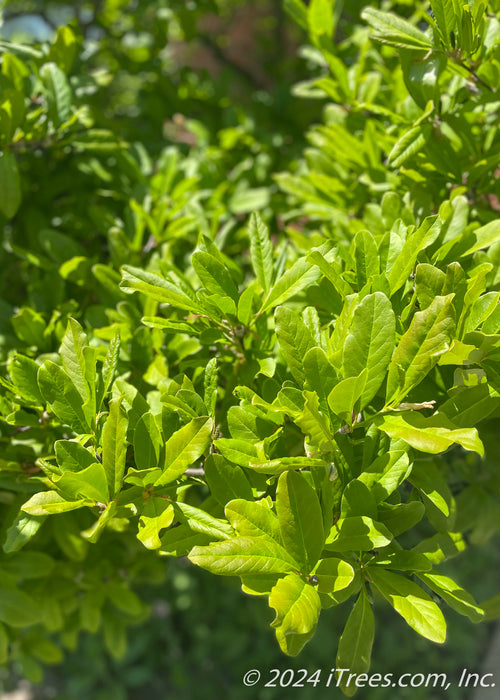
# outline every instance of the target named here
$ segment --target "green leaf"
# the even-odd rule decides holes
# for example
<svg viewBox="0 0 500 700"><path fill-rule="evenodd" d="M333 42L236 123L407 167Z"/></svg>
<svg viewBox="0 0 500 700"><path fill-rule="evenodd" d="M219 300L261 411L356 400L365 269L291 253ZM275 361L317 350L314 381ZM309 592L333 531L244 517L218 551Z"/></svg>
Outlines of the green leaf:
<svg viewBox="0 0 500 700"><path fill-rule="evenodd" d="M358 303L358 295L352 294L345 297L343 307L341 312L335 323L334 329L328 343L328 349L327 353L329 361L335 366L341 363L345 341L350 327L355 309Z"/></svg>
<svg viewBox="0 0 500 700"><path fill-rule="evenodd" d="M424 554L430 560L432 564L436 565L461 553L466 549L467 545L461 533L446 533L442 532L435 535L422 541L412 549L413 551Z"/></svg>
<svg viewBox="0 0 500 700"><path fill-rule="evenodd" d="M241 189L235 192L231 198L229 203L229 207L232 212L239 215L249 213L256 210L264 209L269 203L270 195L268 187L260 187L258 188L251 188Z"/></svg>
<svg viewBox="0 0 500 700"><path fill-rule="evenodd" d="M13 218L17 212L21 203L21 187L19 171L16 160L14 155L8 151L0 151L0 211L8 219Z"/></svg>
<svg viewBox="0 0 500 700"><path fill-rule="evenodd" d="M319 407L319 399L315 392L305 390L302 392L305 402L302 411L292 419L307 437L309 445L319 450L328 452L333 450L333 433L330 422L325 414L322 413ZM316 466L314 464L309 466Z"/></svg>
<svg viewBox="0 0 500 700"><path fill-rule="evenodd" d="M277 517L264 502L257 502L240 499L236 499L226 504L225 513L226 517L238 534L242 536L255 538L260 537L268 537L281 545L282 541L279 521Z"/></svg>
<svg viewBox="0 0 500 700"><path fill-rule="evenodd" d="M260 457L257 447L252 443L250 443L245 440L221 438L214 442L214 444L224 457L235 464L247 467L252 463L258 463L257 461Z"/></svg>
<svg viewBox="0 0 500 700"><path fill-rule="evenodd" d="M314 265L312 265L303 258L299 258L276 282L270 290L264 302L261 312L262 313L283 303L298 293L318 280L320 276L320 270Z"/></svg>
<svg viewBox="0 0 500 700"><path fill-rule="evenodd" d="M192 263L196 273L204 286L210 293L224 297L230 297L235 303L238 299L238 288L226 267L213 256L203 251L196 251L192 257Z"/></svg>
<svg viewBox="0 0 500 700"><path fill-rule="evenodd" d="M250 240L250 252L252 267L255 274L265 294L267 294L272 284L273 268L273 250L269 235L269 230L257 213L252 213L248 229Z"/></svg>
<svg viewBox="0 0 500 700"><path fill-rule="evenodd" d="M472 595L459 586L454 580L441 574L429 573L422 573L417 576L430 588L436 593L453 609L460 614L468 617L472 622L476 623L482 621L484 617L484 612L482 608L478 606Z"/></svg>
<svg viewBox="0 0 500 700"><path fill-rule="evenodd" d="M360 408L363 409L373 399L384 380L388 366L395 348L395 316L389 299L381 292L376 292L363 298L355 310L350 328L344 345L342 373L344 377L357 377L366 367L366 374L365 385L360 396Z"/></svg>
<svg viewBox="0 0 500 700"><path fill-rule="evenodd" d="M4 54L3 60L5 61L5 55L12 54L24 60L33 59L41 59L43 56L43 52L34 48L31 46L24 44L7 41L0 41L0 53Z"/></svg>
<svg viewBox="0 0 500 700"><path fill-rule="evenodd" d="M476 240L472 246L468 248L464 255L470 255L486 248L489 248L500 240L500 219L496 219L474 230L473 234Z"/></svg>
<svg viewBox="0 0 500 700"><path fill-rule="evenodd" d="M55 562L53 558L43 552L33 551L20 552L16 555L2 560L2 571L19 579L35 579L49 576L54 568Z"/></svg>
<svg viewBox="0 0 500 700"><path fill-rule="evenodd" d="M430 640L437 643L444 643L446 636L446 622L440 609L432 600L419 586L403 576L373 567L368 567L367 572L371 581L384 597L415 631Z"/></svg>
<svg viewBox="0 0 500 700"><path fill-rule="evenodd" d="M283 544L287 550L300 565L305 573L310 572L319 559L324 544L323 520L321 508L318 497L314 489L300 473L292 471L282 473L278 481L276 500L276 508Z"/></svg>
<svg viewBox="0 0 500 700"><path fill-rule="evenodd" d="M255 575L247 575L241 577L242 591L250 595L265 595L269 596L271 593L273 588L281 576L280 574L257 574Z"/></svg>
<svg viewBox="0 0 500 700"><path fill-rule="evenodd" d="M328 396L328 404L332 411L334 413L350 425L352 424L354 419L353 414L354 410L359 408L361 397L365 388L369 369L365 368L359 375L347 378L338 383L332 390Z"/></svg>
<svg viewBox="0 0 500 700"><path fill-rule="evenodd" d="M471 353L476 349L474 345L468 345L459 340L454 339L449 350L442 354L439 359L438 365L461 365L466 364Z"/></svg>
<svg viewBox="0 0 500 700"><path fill-rule="evenodd" d="M112 498L121 491L126 459L127 445L126 435L127 437L128 420L121 408L121 399L112 399L109 405L110 408L108 417L104 426L102 437L103 450L102 451L102 463L106 474L110 497Z"/></svg>
<svg viewBox="0 0 500 700"><path fill-rule="evenodd" d="M53 477L53 480L56 485L59 492L69 501L75 501L81 498L86 498L99 503L106 503L109 498L109 492L105 469L102 464L96 462L88 467L77 472L66 471L59 477Z"/></svg>
<svg viewBox="0 0 500 700"><path fill-rule="evenodd" d="M177 518L188 525L192 531L210 536L211 540L223 540L234 536L234 532L231 526L224 520L216 518L211 515L204 510L179 501L174 504L174 511Z"/></svg>
<svg viewBox="0 0 500 700"><path fill-rule="evenodd" d="M332 364L330 363L324 350L319 347L313 347L305 353L302 364L302 368L304 375L306 388L312 391L318 396L320 409L323 413L328 414L328 395L338 381L337 374Z"/></svg>
<svg viewBox="0 0 500 700"><path fill-rule="evenodd" d="M500 617L500 594L492 597L482 603L482 609L484 612L484 617L483 619L485 622L497 619Z"/></svg>
<svg viewBox="0 0 500 700"><path fill-rule="evenodd" d="M60 663L63 659L63 652L55 643L45 638L40 634L33 633L25 640L24 649L34 657L46 664L55 664Z"/></svg>
<svg viewBox="0 0 500 700"><path fill-rule="evenodd" d="M455 444L460 444L464 449L474 451L483 456L484 448L475 428L455 428L451 422L444 417L434 416L427 418L415 410L401 415L380 415L374 419L375 425L392 438L403 440L416 449L432 454L437 454L445 451Z"/></svg>
<svg viewBox="0 0 500 700"><path fill-rule="evenodd" d="M92 452L84 447L77 440L57 440L54 445L57 463L61 471L71 471L76 472L89 467L96 462L96 457Z"/></svg>
<svg viewBox="0 0 500 700"><path fill-rule="evenodd" d="M409 129L400 137L389 154L388 159L389 164L394 168L398 168L404 164L408 159L417 154L422 150L431 137L432 133L430 126L427 124L420 124Z"/></svg>
<svg viewBox="0 0 500 700"><path fill-rule="evenodd" d="M36 534L46 519L47 515L36 516L20 511L10 525L7 530L5 541L3 544L3 552L10 553L16 552L23 548Z"/></svg>
<svg viewBox="0 0 500 700"><path fill-rule="evenodd" d="M159 553L164 556L172 556L179 557L186 556L193 547L205 545L209 543L212 538L205 534L193 532L189 526L185 524L180 524L168 530L161 538L161 548Z"/></svg>
<svg viewBox="0 0 500 700"><path fill-rule="evenodd" d="M425 507L420 501L413 501L411 502L396 505L386 504L379 505L378 514L378 520L388 528L394 537L396 537L415 526L422 518L425 512Z"/></svg>
<svg viewBox="0 0 500 700"><path fill-rule="evenodd" d="M204 404L210 416L214 417L217 401L218 373L217 360L216 358L212 358L206 365L204 376Z"/></svg>
<svg viewBox="0 0 500 700"><path fill-rule="evenodd" d="M309 30L313 36L320 36L324 34L331 38L333 33L334 27L333 0L311 0L308 10L307 15Z"/></svg>
<svg viewBox="0 0 500 700"><path fill-rule="evenodd" d="M45 94L48 105L49 116L55 126L60 126L69 118L70 114L72 99L71 89L68 81L63 71L54 62L50 62L44 64L40 70L40 76L45 89Z"/></svg>
<svg viewBox="0 0 500 700"><path fill-rule="evenodd" d="M21 508L22 511L34 516L41 516L51 514L61 513L80 508L94 505L94 501L87 499L81 499L73 501L67 501L55 491L47 491L34 494Z"/></svg>
<svg viewBox="0 0 500 700"><path fill-rule="evenodd" d="M41 621L42 613L40 606L33 598L22 591L5 589L0 591L0 621L14 628L23 628L37 623Z"/></svg>
<svg viewBox="0 0 500 700"><path fill-rule="evenodd" d="M112 394L113 398L121 398L123 406L127 414L129 424L128 437L129 441L133 441L133 432L141 416L149 410L149 406L147 402L140 392L133 386L121 378L117 378L113 386Z"/></svg>
<svg viewBox="0 0 500 700"><path fill-rule="evenodd" d="M127 642L125 622L121 618L107 614L105 610L103 629L105 645L108 652L115 660L121 660L127 651Z"/></svg>
<svg viewBox="0 0 500 700"><path fill-rule="evenodd" d="M60 26L57 30L55 39L51 46L49 54L50 58L62 68L65 73L69 73L70 70L77 51L77 43L76 38L71 28L67 26Z"/></svg>
<svg viewBox="0 0 500 700"><path fill-rule="evenodd" d="M40 392L37 381L37 376L39 365L32 359L18 353L16 353L8 359L8 371L18 393L26 400L39 406L44 403L43 398Z"/></svg>
<svg viewBox="0 0 500 700"><path fill-rule="evenodd" d="M345 280L343 278L337 269L334 262L328 260L317 250L313 250L308 254L307 259L310 263L317 265L322 273L331 283L337 292L343 297L353 293L353 290L350 284Z"/></svg>
<svg viewBox="0 0 500 700"><path fill-rule="evenodd" d="M140 322L149 327L173 332L184 332L192 334L196 334L198 333L191 324L181 321L174 321L155 316L143 316Z"/></svg>
<svg viewBox="0 0 500 700"><path fill-rule="evenodd" d="M307 8L304 4L302 0L284 0L284 8L288 13L294 20L298 24L304 29L308 30L308 17Z"/></svg>
<svg viewBox="0 0 500 700"><path fill-rule="evenodd" d="M102 381L98 388L96 400L96 410L100 410L103 400L107 395L115 377L119 360L120 346L120 334L117 332L110 342L108 348L102 369Z"/></svg>
<svg viewBox="0 0 500 700"><path fill-rule="evenodd" d="M272 590L269 599L269 604L276 612L276 617L271 624L276 630L277 639L283 652L290 656L296 656L313 635L315 631L321 609L321 604L319 596L316 590L297 575L292 573L279 580Z"/></svg>
<svg viewBox="0 0 500 700"><path fill-rule="evenodd" d="M465 388L461 391L455 394L447 401L439 407L438 415L446 416L453 424L459 428L466 428L471 425L477 425L480 421L486 419L499 409L500 405L500 397L492 387L486 384L481 384L469 388Z"/></svg>
<svg viewBox="0 0 500 700"><path fill-rule="evenodd" d="M79 323L70 317L66 332L61 342L60 352L63 368L77 389L84 403L89 399L89 387L86 376L87 372L84 354L84 348L87 343L87 337ZM94 409L93 414L96 414Z"/></svg>
<svg viewBox="0 0 500 700"><path fill-rule="evenodd" d="M47 327L43 316L29 307L23 306L11 319L11 323L18 338L27 344L42 349L46 347L46 333Z"/></svg>
<svg viewBox="0 0 500 700"><path fill-rule="evenodd" d="M4 665L8 662L9 654L9 637L5 628L3 625L0 625L0 664Z"/></svg>
<svg viewBox="0 0 500 700"><path fill-rule="evenodd" d="M415 266L419 254L436 240L441 232L442 222L438 216L432 216L424 219L421 225L412 233L408 235L401 250L393 262L390 268L388 277L391 295L406 284ZM452 297L444 297L448 299Z"/></svg>
<svg viewBox="0 0 500 700"><path fill-rule="evenodd" d="M361 473L358 479L368 487L378 503L382 502L391 495L408 476L411 471L412 467L409 463L409 459L407 453L402 450L390 450L389 452L378 457L365 471Z"/></svg>
<svg viewBox="0 0 500 700"><path fill-rule="evenodd" d="M461 320L461 329L463 326L463 333L466 334L474 331L482 325L499 307L498 303L500 296L500 292L488 292L480 296L469 307L467 302L464 309L463 325Z"/></svg>
<svg viewBox="0 0 500 700"><path fill-rule="evenodd" d="M160 453L163 442L161 433L154 416L150 412L146 412L138 422L135 428L133 441L135 462L138 469L141 470L159 466Z"/></svg>
<svg viewBox="0 0 500 700"><path fill-rule="evenodd" d="M336 664L338 669L348 669L350 673L354 673L358 675L366 673L370 667L371 654L374 637L375 627L374 615L364 587L363 587L347 621L339 642ZM350 684L346 675L342 674L338 682L344 694L348 696L353 696L358 688L355 684Z"/></svg>
<svg viewBox="0 0 500 700"><path fill-rule="evenodd" d="M362 18L370 24L376 32L374 38L381 42L391 44L402 48L421 49L429 49L433 48L432 41L422 32L405 20L392 13L384 12L367 6L362 13Z"/></svg>
<svg viewBox="0 0 500 700"><path fill-rule="evenodd" d="M377 245L373 236L369 231L362 230L357 233L354 239L354 250L355 266L358 290L363 289L366 284L379 274L379 259Z"/></svg>
<svg viewBox="0 0 500 700"><path fill-rule="evenodd" d="M339 591L344 589L351 584L354 578L354 569L348 562L334 557L321 560L314 570L314 574L319 579L318 590L321 593L330 593Z"/></svg>
<svg viewBox="0 0 500 700"><path fill-rule="evenodd" d="M445 296L438 296L427 309L415 314L407 331L402 337L389 365L387 382L386 403L390 405L397 405L413 387L420 383L437 363L440 356L449 349L455 329L455 322L453 306L453 294Z"/></svg>
<svg viewBox="0 0 500 700"><path fill-rule="evenodd" d="M125 583L112 581L107 584L106 589L107 596L111 603L119 610L128 615L135 616L140 615L143 609L143 605L138 597Z"/></svg>
<svg viewBox="0 0 500 700"><path fill-rule="evenodd" d="M259 441L271 434L276 428L276 422L280 423L280 418L273 418L273 423L261 408L247 404L239 406L231 406L227 413L227 419L229 431L233 439L244 440L251 442Z"/></svg>
<svg viewBox="0 0 500 700"><path fill-rule="evenodd" d="M89 433L91 429L86 419L83 409L83 400L75 386L63 369L47 359L38 371L38 384L41 393L51 410L61 422L71 427L75 432L85 434Z"/></svg>
<svg viewBox="0 0 500 700"><path fill-rule="evenodd" d="M96 543L99 539L109 523L115 515L117 506L115 500L109 502L105 508L100 514L97 520L88 528L80 532L81 537L91 543Z"/></svg>
<svg viewBox="0 0 500 700"><path fill-rule="evenodd" d="M176 308L196 313L203 312L203 307L194 295L190 296L182 289L159 275L131 266L126 265L122 267L122 281L119 286L124 292L129 294L138 291L153 299L162 303L169 304Z"/></svg>
<svg viewBox="0 0 500 700"><path fill-rule="evenodd" d="M416 266L415 281L415 288L420 310L425 310L433 301L437 296L441 295L443 290L446 279L445 273L441 270L427 263L423 263Z"/></svg>
<svg viewBox="0 0 500 700"><path fill-rule="evenodd" d="M342 495L340 518L344 518L354 516L367 516L375 520L377 519L377 504L374 496L364 483L358 479L354 479L347 484Z"/></svg>
<svg viewBox="0 0 500 700"><path fill-rule="evenodd" d="M392 536L388 529L381 523L377 522L366 516L351 516L353 517L342 518L334 525L327 537L324 548L330 551L345 552L360 550L361 551L369 551L381 547L387 546L392 541Z"/></svg>
<svg viewBox="0 0 500 700"><path fill-rule="evenodd" d="M457 325L457 335L461 340L465 333L465 323L467 320L469 327L467 330L475 330L474 326L470 327L470 316L474 305L478 303L485 288L487 283L487 277L492 269L491 263L486 262L476 267L471 277L467 282L467 287L463 299L463 307ZM478 322L481 320L478 317Z"/></svg>
<svg viewBox="0 0 500 700"><path fill-rule="evenodd" d="M416 461L411 474L408 479L422 495L427 508L427 513L430 520L438 530L452 530L455 518L455 501L446 480L437 465L430 461Z"/></svg>
<svg viewBox="0 0 500 700"><path fill-rule="evenodd" d="M302 386L305 378L303 367L302 367L304 356L315 344L314 340L310 332L296 312L287 307L281 306L275 310L275 320L276 332L281 352L287 364L294 379Z"/></svg>
<svg viewBox="0 0 500 700"><path fill-rule="evenodd" d="M213 419L206 417L199 417L192 420L173 434L164 445L165 455L165 460L162 474L156 482L156 486L168 484L174 481L183 474L186 469L201 457L210 443L213 426Z"/></svg>
<svg viewBox="0 0 500 700"><path fill-rule="evenodd" d="M222 455L212 454L205 461L204 467L206 480L212 494L222 506L224 506L235 499L243 499L248 501L252 500L252 489L248 480L243 470L238 466L227 461Z"/></svg>
<svg viewBox="0 0 500 700"><path fill-rule="evenodd" d="M245 326L249 326L254 314L254 308L257 295L255 283L250 283L242 292L239 298L237 308L237 315L239 322Z"/></svg>
<svg viewBox="0 0 500 700"><path fill-rule="evenodd" d="M453 0L430 0L431 7L438 27L446 47L450 49L451 45L450 36L455 30L456 23L453 5Z"/></svg>
<svg viewBox="0 0 500 700"><path fill-rule="evenodd" d="M193 563L216 574L229 576L246 574L269 573L286 573L300 570L300 566L284 548L277 543L262 537L238 537L214 543L204 547L197 546L192 549L188 558Z"/></svg>
<svg viewBox="0 0 500 700"><path fill-rule="evenodd" d="M401 571L409 571L413 573L421 571L430 571L432 567L431 563L425 555L417 553L413 551L399 550L376 559L373 563L374 565L389 569L395 569Z"/></svg>

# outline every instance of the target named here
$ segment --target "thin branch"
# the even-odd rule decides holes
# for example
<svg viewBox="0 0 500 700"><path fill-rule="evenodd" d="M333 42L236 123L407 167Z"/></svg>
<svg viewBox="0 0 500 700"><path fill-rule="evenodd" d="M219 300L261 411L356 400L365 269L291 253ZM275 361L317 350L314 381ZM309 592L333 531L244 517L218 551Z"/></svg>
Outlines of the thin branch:
<svg viewBox="0 0 500 700"><path fill-rule="evenodd" d="M205 475L205 471L203 467L201 468L189 468L185 470L184 474L185 476L202 477Z"/></svg>
<svg viewBox="0 0 500 700"><path fill-rule="evenodd" d="M229 67L236 72L255 87L259 89L264 89L267 87L257 79L252 73L242 66L234 61L209 37L205 35L201 35L197 38L208 48L209 48L214 55L220 62Z"/></svg>
<svg viewBox="0 0 500 700"><path fill-rule="evenodd" d="M460 63L459 65L469 72L475 81L491 92L494 92L493 88L484 81L472 68L468 66L464 63Z"/></svg>

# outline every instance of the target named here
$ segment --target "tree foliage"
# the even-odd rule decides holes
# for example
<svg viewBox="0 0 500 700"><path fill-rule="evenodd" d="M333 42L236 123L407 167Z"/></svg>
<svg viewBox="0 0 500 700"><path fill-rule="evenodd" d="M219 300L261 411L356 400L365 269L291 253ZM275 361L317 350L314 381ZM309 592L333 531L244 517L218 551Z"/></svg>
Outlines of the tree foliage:
<svg viewBox="0 0 500 700"><path fill-rule="evenodd" d="M60 27L44 43L1 42L0 207L3 229L0 335L1 490L2 534L0 617L3 650L36 680L40 663L57 662L83 631L102 632L112 654L125 652L127 625L145 621L149 613L139 594L141 582L162 580L165 557L182 557L214 574L240 577L243 592L268 599L279 647L294 657L312 637L321 611L346 603L352 608L339 643L338 665L367 671L376 624L371 603L384 598L415 632L438 644L446 640L446 605L476 623L489 616L495 601L479 605L461 585L443 574L438 566L473 543L482 544L498 529L500 506L495 434L500 413L500 245L498 155L500 9L495 2L466 5L448 0L418 4L408 16L352 4L287 0L281 7L297 22L312 77L284 97L275 85L266 104L255 74L238 64L225 68L251 85L251 98L234 96L225 114L224 81L187 68L164 75L179 44L201 36L205 12L231 13L232 3L203 2L192 15L179 3L144 2L137 16L126 12L127 3L108 2ZM322 122L309 128L304 147L283 148L306 128L291 106L298 100L323 107ZM229 57L209 38L215 57ZM277 116L287 106L286 125ZM271 76L280 84L280 65Z"/></svg>

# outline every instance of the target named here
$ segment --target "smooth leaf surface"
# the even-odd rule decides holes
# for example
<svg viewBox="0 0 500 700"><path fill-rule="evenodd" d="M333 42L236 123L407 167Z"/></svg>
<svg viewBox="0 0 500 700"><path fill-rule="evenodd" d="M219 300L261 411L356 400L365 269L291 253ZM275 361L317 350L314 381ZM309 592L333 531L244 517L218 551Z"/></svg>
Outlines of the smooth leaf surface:
<svg viewBox="0 0 500 700"><path fill-rule="evenodd" d="M269 230L258 214L254 213L251 217L248 229L250 240L250 251L253 270L265 294L269 291L272 282L273 268L273 251L271 242L269 236Z"/></svg>
<svg viewBox="0 0 500 700"><path fill-rule="evenodd" d="M343 377L355 377L359 375L366 369L366 375L365 384L360 397L360 407L363 408L370 403L380 387L385 377L387 368L395 348L395 316L389 300L382 292L376 292L363 298L359 305L355 309L350 329L345 342L343 354Z"/></svg>
<svg viewBox="0 0 500 700"><path fill-rule="evenodd" d="M446 622L440 609L420 587L405 577L374 567L369 567L369 573L370 579L375 586L386 599L414 630L431 641L442 644L446 638Z"/></svg>
<svg viewBox="0 0 500 700"><path fill-rule="evenodd" d="M392 438L402 439L414 448L426 453L437 454L445 451L454 444L459 444L465 449L474 451L481 455L485 454L484 449L476 429L454 428L447 420L444 425L442 420L427 419L418 412L412 412L401 415L385 415L375 420L377 427Z"/></svg>
<svg viewBox="0 0 500 700"><path fill-rule="evenodd" d="M213 425L213 419L205 417L200 417L194 419L173 434L167 441L164 447L165 457L164 470L161 476L157 479L156 485L164 485L170 483L182 475L186 468L195 462L204 452L210 442Z"/></svg>
<svg viewBox="0 0 500 700"><path fill-rule="evenodd" d="M90 427L84 414L82 397L69 377L62 368L48 360L38 369L38 384L41 393L51 410L61 422L69 426L77 433L90 433Z"/></svg>
<svg viewBox="0 0 500 700"><path fill-rule="evenodd" d="M386 401L388 405L397 405L415 385L422 381L436 364L440 355L449 349L455 329L455 324L453 306L453 295L437 296L428 308L415 314L408 330L402 337L389 364L387 384Z"/></svg>
<svg viewBox="0 0 500 700"><path fill-rule="evenodd" d="M351 517L342 518L333 526L325 541L325 549L330 551L343 552L354 551L358 550L363 551L367 551L388 545L392 541L392 536L388 529L381 523L379 523L366 516L349 516Z"/></svg>
<svg viewBox="0 0 500 700"><path fill-rule="evenodd" d="M316 590L297 575L292 573L279 580L272 590L269 599L269 604L276 612L276 616L272 624L276 631L278 641L283 652L290 656L296 656L315 631L321 607L320 599Z"/></svg>
<svg viewBox="0 0 500 700"><path fill-rule="evenodd" d="M298 472L288 471L282 474L278 481L276 500L276 512L278 517L283 545L296 561L298 561L304 572L310 572L318 560L322 550L324 541L323 520L320 504L315 491Z"/></svg>
<svg viewBox="0 0 500 700"><path fill-rule="evenodd" d="M265 503L248 501L241 499L235 499L227 504L225 508L225 516L239 535L249 537L267 537L281 544L282 542L279 520L275 514Z"/></svg>
<svg viewBox="0 0 500 700"><path fill-rule="evenodd" d="M127 436L128 421L121 409L121 403L120 399L115 399L110 402L110 411L103 430L103 439L102 462L104 470L106 474L110 496L114 496L120 491L125 470L127 446L126 436Z"/></svg>
<svg viewBox="0 0 500 700"><path fill-rule="evenodd" d="M196 546L190 551L189 558L191 562L214 573L221 575L233 575L266 573L285 573L299 570L300 566L288 553L282 546L265 538L243 537L237 537L203 547Z"/></svg>
<svg viewBox="0 0 500 700"><path fill-rule="evenodd" d="M362 674L367 672L370 666L371 654L375 631L375 620L364 586L351 612L339 641L336 663L338 669L349 669L350 673ZM340 680L340 686L345 695L351 696L356 692L357 688L355 684L347 684L343 674Z"/></svg>
<svg viewBox="0 0 500 700"><path fill-rule="evenodd" d="M346 588L350 585L354 578L355 573L353 567L346 561L332 557L320 561L313 571L319 580L318 587L318 591L322 593L330 593L340 591Z"/></svg>

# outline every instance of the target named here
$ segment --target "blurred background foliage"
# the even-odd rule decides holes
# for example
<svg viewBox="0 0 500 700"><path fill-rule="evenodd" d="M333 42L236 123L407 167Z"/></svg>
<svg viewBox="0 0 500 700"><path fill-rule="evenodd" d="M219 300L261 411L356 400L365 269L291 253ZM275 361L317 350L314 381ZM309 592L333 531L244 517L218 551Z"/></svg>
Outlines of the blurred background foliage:
<svg viewBox="0 0 500 700"><path fill-rule="evenodd" d="M170 247L174 260L189 255L199 231L215 232L229 257L249 211L261 210L278 232L286 228L298 247L310 247L309 234L324 224L322 235L346 237L367 224L377 228L383 220L382 197L387 190L412 191L426 213L447 197L450 183L462 188L479 219L488 221L498 209L499 179L494 177L498 144L495 123L479 133L471 117L471 135L478 140L487 132L489 154L469 190L444 143L433 151L432 166L421 176L417 152L415 166L398 173L376 166L379 148L389 153L395 141L373 117L370 105L378 101L379 114L396 106L403 121L412 122L414 111L394 51L383 49L384 63L367 47L368 29L359 22L364 2L338 3L336 42L342 63L351 69L360 53L364 75L355 94L339 93L341 71L334 61L338 84L327 77L330 70L314 45L303 46L307 34L286 14L281 0L101 0L75 3L35 0L1 2L0 39L35 46L49 41L48 57L64 68L74 108L65 123L43 119L43 90L35 80L29 114L32 130L12 144L21 173L22 195L31 205L18 211L14 228L8 221L3 231L0 327L8 351L12 307L25 306L42 315L40 349L47 352L56 350L68 315L79 311L94 328L107 326L106 304L121 301L109 283L122 263L138 264L158 244ZM235 581L215 578L180 561L159 560L137 573L134 584L154 612L147 624L139 613L124 657L118 660L121 635L102 638L88 633L66 640L69 652L62 666L52 666L35 690L36 697L66 699L176 698L180 700L226 693L232 698L289 698L288 689L243 688L240 678L247 669L294 668L332 668L334 644L344 626L347 610L323 618L315 638L298 659L286 659L278 652L269 623L272 615L259 600L242 596ZM439 650L414 635L387 607L379 606L382 633L376 638L372 672L445 672L458 677L463 667L477 670L488 648L492 625L475 626L450 612L449 642ZM471 548L467 559L456 558L446 566L480 601L494 594L500 558L498 534L480 549ZM322 154L330 126L358 136L358 155L337 152L335 169ZM0 685L7 692L25 675L40 682L39 668L2 670ZM424 3L382 1L370 5L417 17L427 10ZM399 698L434 699L429 690L410 689L397 693ZM24 336L21 311L12 347L35 344ZM473 523L475 544L488 540L487 523ZM472 149L463 158L477 157L469 138L463 145L452 139L454 149ZM301 698L323 697L324 690L301 689ZM466 691L451 687L448 698L466 697ZM386 697L383 691L369 690L370 700ZM97 549L93 566L102 566ZM46 319L59 306L59 317ZM19 81L30 80L21 70ZM406 198L408 212L415 205Z"/></svg>
<svg viewBox="0 0 500 700"><path fill-rule="evenodd" d="M306 669L311 673L319 668L324 683L335 664L333 649L349 614L347 606L339 606L335 615L323 616L313 639L297 658L286 658L278 650L270 623L274 615L260 600L242 595L237 580L217 578L176 560L168 564L168 577L161 588L144 585L140 593L152 606L153 613L147 623L130 627L127 654L120 660L113 659L101 637L87 633L81 637L77 649L66 657L63 665L47 667L44 682L32 688L36 700L82 700L91 697L101 700L139 700L145 697L190 700L202 694L210 698L225 694L236 700L285 700L290 697L290 688L264 688L263 683L270 680L269 669ZM395 678L402 673L447 673L452 684L446 695L452 700L473 697L471 690L456 687L463 669L479 670L490 648L494 623L473 626L453 611L448 611L448 641L444 647L432 646L412 632L387 605L379 604L376 610L379 627L373 650L371 673L393 673ZM500 564L498 537L486 548L469 550L467 558L452 560L442 572L459 580L481 600L496 593L496 573ZM441 700L443 689L399 688L398 699ZM326 689L318 685L293 690L303 700L341 696L339 689ZM241 680L247 670L260 669L264 680L252 688L245 688ZM363 700L386 700L388 689L359 690L356 696ZM11 673L8 678L4 675L4 689L15 687L20 677Z"/></svg>

